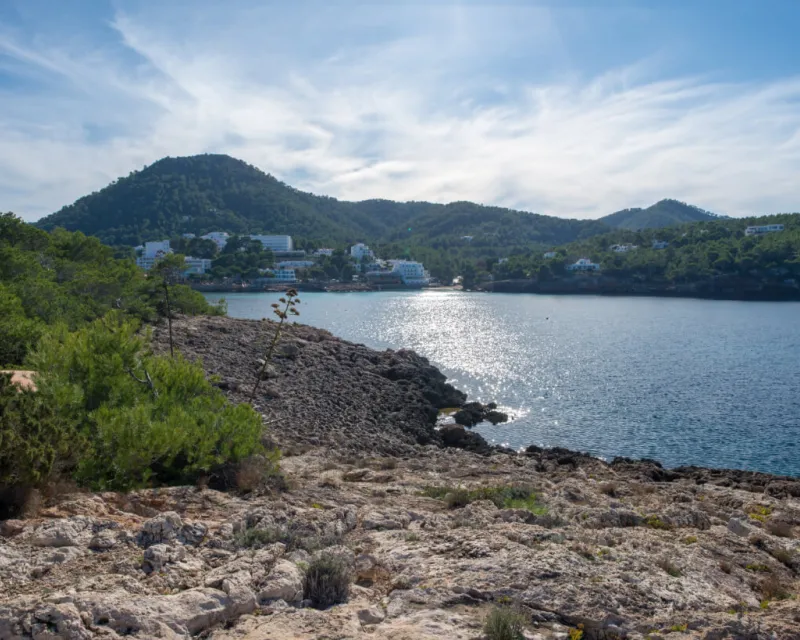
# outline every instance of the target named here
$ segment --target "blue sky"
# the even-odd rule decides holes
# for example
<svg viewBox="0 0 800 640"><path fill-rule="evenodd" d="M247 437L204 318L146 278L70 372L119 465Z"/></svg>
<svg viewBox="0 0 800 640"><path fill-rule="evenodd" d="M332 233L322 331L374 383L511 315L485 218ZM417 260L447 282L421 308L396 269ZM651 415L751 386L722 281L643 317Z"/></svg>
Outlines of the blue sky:
<svg viewBox="0 0 800 640"><path fill-rule="evenodd" d="M800 47L793 43L800 20L800 1L635 0L522 2L429 1L403 2L212 0L0 0L0 206L31 221L162 157L209 152L230 153L301 189L347 199L470 200L567 217L597 217L625 207L648 205L664 197L677 198L717 212L738 215L800 210Z"/></svg>

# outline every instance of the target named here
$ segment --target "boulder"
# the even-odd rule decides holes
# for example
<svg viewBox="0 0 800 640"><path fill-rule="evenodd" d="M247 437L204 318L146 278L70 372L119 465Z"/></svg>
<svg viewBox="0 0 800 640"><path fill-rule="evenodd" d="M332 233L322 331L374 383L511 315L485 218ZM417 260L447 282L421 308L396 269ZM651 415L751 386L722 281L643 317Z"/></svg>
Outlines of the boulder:
<svg viewBox="0 0 800 640"><path fill-rule="evenodd" d="M303 574L295 564L287 560L279 560L269 573L264 584L258 594L259 603L270 600L283 600L289 603L293 603L301 601L303 597Z"/></svg>
<svg viewBox="0 0 800 640"><path fill-rule="evenodd" d="M379 624L385 620L386 615L379 607L371 607L366 609L362 609L357 612L359 620L363 625L374 625Z"/></svg>
<svg viewBox="0 0 800 640"><path fill-rule="evenodd" d="M141 546L146 548L152 545L171 541L177 538L182 528L183 523L179 515L174 512L165 512L145 522L137 537L137 543Z"/></svg>

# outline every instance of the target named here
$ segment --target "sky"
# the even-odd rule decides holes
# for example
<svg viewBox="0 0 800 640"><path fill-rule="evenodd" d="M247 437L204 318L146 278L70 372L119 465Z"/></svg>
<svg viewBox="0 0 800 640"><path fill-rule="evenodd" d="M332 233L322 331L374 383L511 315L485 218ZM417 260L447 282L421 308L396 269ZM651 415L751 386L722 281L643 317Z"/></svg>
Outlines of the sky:
<svg viewBox="0 0 800 640"><path fill-rule="evenodd" d="M501 1L279 0L0 0L0 211L12 211L31 222L165 156L224 153L240 158L299 189L350 200L377 198L442 202L468 200L564 217L595 218L626 207L647 206L663 198L676 198L715 212L735 216L800 211L800 47L795 44L800 12L799 0L599 0Z"/></svg>

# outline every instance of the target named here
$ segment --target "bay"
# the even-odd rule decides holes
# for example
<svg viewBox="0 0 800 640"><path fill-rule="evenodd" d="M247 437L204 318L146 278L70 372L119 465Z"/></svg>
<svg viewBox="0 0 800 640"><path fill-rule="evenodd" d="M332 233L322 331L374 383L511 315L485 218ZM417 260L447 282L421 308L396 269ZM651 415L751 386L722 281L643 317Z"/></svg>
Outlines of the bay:
<svg viewBox="0 0 800 640"><path fill-rule="evenodd" d="M426 356L475 401L495 401L514 418L509 424L476 427L488 440L516 448L533 444L585 451L608 459L618 456L654 458L667 466L689 465L745 469L800 476L800 303L750 303L680 299L513 295L428 290L416 292L302 293L301 322L330 330L336 336L376 348L411 348ZM241 318L267 318L278 293L207 295L210 300L226 297L230 316Z"/></svg>

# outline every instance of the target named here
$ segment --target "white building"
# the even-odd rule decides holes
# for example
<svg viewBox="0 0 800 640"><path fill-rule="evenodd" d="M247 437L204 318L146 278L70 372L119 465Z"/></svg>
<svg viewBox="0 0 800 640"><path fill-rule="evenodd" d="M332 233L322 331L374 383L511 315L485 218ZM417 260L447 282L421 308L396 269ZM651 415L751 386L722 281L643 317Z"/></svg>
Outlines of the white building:
<svg viewBox="0 0 800 640"><path fill-rule="evenodd" d="M278 262L276 266L280 269L289 269L308 268L313 266L317 263L311 260L289 260Z"/></svg>
<svg viewBox="0 0 800 640"><path fill-rule="evenodd" d="M350 247L350 253L351 257L358 261L365 259L371 259L375 256L372 251L368 246L363 243L358 243Z"/></svg>
<svg viewBox="0 0 800 640"><path fill-rule="evenodd" d="M745 231L746 236L760 235L773 232L780 232L784 230L784 224L771 224L773 225L751 226L747 227Z"/></svg>
<svg viewBox="0 0 800 640"><path fill-rule="evenodd" d="M294 250L292 237L287 235L250 235L249 237L253 240L260 241L264 249L268 249L274 252L289 252Z"/></svg>
<svg viewBox="0 0 800 640"><path fill-rule="evenodd" d="M319 256L332 256L334 252L334 250L329 248L321 248L314 251L312 255Z"/></svg>
<svg viewBox="0 0 800 640"><path fill-rule="evenodd" d="M187 267L183 272L184 277L194 274L202 275L211 269L212 261L209 259L198 258L187 256L183 259ZM171 250L167 252L160 251L157 255L149 256L145 254L136 259L136 265L146 271L151 270L160 259L172 252Z"/></svg>
<svg viewBox="0 0 800 640"><path fill-rule="evenodd" d="M196 237L195 234L191 233L185 233L181 236L185 239L193 239Z"/></svg>
<svg viewBox="0 0 800 640"><path fill-rule="evenodd" d="M414 286L424 286L429 284L430 279L428 274L425 270L423 264L415 261L395 260L388 260L389 263L392 267L391 272L400 276L404 284Z"/></svg>
<svg viewBox="0 0 800 640"><path fill-rule="evenodd" d="M652 248L658 250L666 249L669 245L670 244L666 241L654 240L652 243Z"/></svg>
<svg viewBox="0 0 800 640"><path fill-rule="evenodd" d="M198 258L187 256L185 258L186 270L183 272L186 277L193 274L202 275L211 269L212 260L208 259Z"/></svg>
<svg viewBox="0 0 800 640"><path fill-rule="evenodd" d="M227 232L221 232L211 232L200 237L203 239L210 240L214 242L219 250L222 250L225 246L230 236Z"/></svg>
<svg viewBox="0 0 800 640"><path fill-rule="evenodd" d="M546 259L551 259L556 257L557 253L554 251L551 251L544 253L543 256Z"/></svg>
<svg viewBox="0 0 800 640"><path fill-rule="evenodd" d="M294 269L269 269L264 270L265 278L274 282L291 283L296 282L296 274Z"/></svg>
<svg viewBox="0 0 800 640"><path fill-rule="evenodd" d="M611 251L618 253L622 253L639 248L635 245L629 245L612 245L610 248Z"/></svg>
<svg viewBox="0 0 800 640"><path fill-rule="evenodd" d="M143 251L143 257L148 258L157 258L167 254L172 253L169 240L146 242Z"/></svg>
<svg viewBox="0 0 800 640"><path fill-rule="evenodd" d="M591 262L590 260L585 258L580 258L576 263L565 266L568 271L600 271L600 265L596 263Z"/></svg>
<svg viewBox="0 0 800 640"><path fill-rule="evenodd" d="M508 257L499 258L497 264L504 264L508 262L509 258Z"/></svg>

